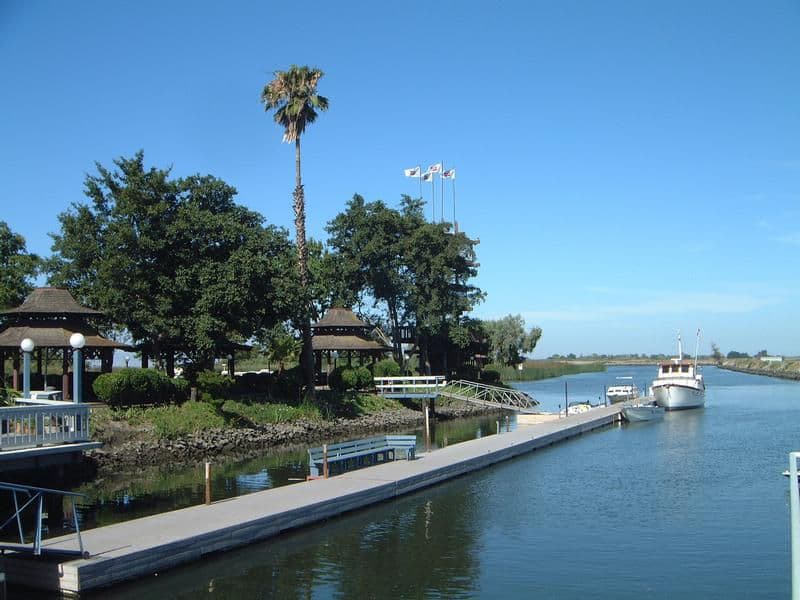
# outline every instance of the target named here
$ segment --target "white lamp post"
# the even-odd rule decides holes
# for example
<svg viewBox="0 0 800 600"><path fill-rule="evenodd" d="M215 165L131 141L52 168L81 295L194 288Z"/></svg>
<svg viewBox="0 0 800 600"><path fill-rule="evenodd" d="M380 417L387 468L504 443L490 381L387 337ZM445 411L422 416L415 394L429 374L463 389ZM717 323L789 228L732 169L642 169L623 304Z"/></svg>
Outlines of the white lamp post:
<svg viewBox="0 0 800 600"><path fill-rule="evenodd" d="M85 337L80 333L73 333L69 341L74 350L73 355L73 402L77 403L81 402L82 377L83 371L81 356L81 350L85 345Z"/></svg>
<svg viewBox="0 0 800 600"><path fill-rule="evenodd" d="M33 340L29 338L24 338L20 344L20 347L23 352L23 398L30 399L30 386L31 364L31 354L34 349L35 345Z"/></svg>

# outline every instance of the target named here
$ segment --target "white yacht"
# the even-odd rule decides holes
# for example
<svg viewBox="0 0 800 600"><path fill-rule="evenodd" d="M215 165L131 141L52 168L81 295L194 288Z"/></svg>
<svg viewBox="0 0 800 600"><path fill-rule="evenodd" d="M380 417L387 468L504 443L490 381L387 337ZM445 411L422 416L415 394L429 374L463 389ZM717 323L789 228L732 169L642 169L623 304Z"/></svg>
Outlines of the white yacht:
<svg viewBox="0 0 800 600"><path fill-rule="evenodd" d="M629 384L620 384L608 387L606 391L606 397L610 403L616 403L629 400L633 400L639 397L640 393L638 388L635 384L631 383ZM632 380L632 377L617 377L618 380Z"/></svg>
<svg viewBox="0 0 800 600"><path fill-rule="evenodd" d="M670 361L660 364L657 376L652 385L652 392L658 405L663 407L667 410L678 410L702 407L705 402L705 386L702 374L699 373L697 362L697 349L693 361L683 359L680 334L678 334L678 357ZM700 333L698 329L698 348Z"/></svg>

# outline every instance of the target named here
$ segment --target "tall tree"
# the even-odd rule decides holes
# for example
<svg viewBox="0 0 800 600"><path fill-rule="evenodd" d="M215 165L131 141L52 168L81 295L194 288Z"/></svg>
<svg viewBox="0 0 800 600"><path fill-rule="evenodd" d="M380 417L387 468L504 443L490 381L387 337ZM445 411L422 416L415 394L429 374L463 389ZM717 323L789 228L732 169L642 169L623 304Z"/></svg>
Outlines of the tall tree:
<svg viewBox="0 0 800 600"><path fill-rule="evenodd" d="M315 121L319 111L325 111L328 107L328 99L317 93L317 86L320 79L324 74L321 70L304 66L293 65L286 71L276 71L273 79L263 89L261 96L266 111L274 110L274 121L284 128L283 140L288 143L295 142L295 174L294 205L298 269L301 288L303 293L302 306L305 310L301 317L301 329L303 344L301 359L305 376L306 394L309 399L314 399L314 366L310 324L311 301L309 290L308 263L308 250L306 245L305 216L305 201L301 175L301 137L307 126Z"/></svg>
<svg viewBox="0 0 800 600"><path fill-rule="evenodd" d="M49 267L51 283L72 289L80 299L103 311L114 323L128 331L136 343L146 343L158 358L164 357L169 371L174 353L183 353L199 364L206 364L232 340L245 341L257 331L287 318L291 311L293 258L287 232L263 224L263 216L234 203L235 189L212 176L194 176L174 181L167 170L145 167L142 151L134 157L115 160L115 171L97 165L98 175L88 175L85 184L89 204L74 204L71 210L60 215L61 232L53 235L53 255Z"/></svg>
<svg viewBox="0 0 800 600"><path fill-rule="evenodd" d="M409 290L405 274L407 270L403 262L402 245L411 229L402 213L388 207L381 201L366 203L357 193L348 204L346 210L335 217L326 228L330 236L328 243L336 252L336 268L356 296L360 290L367 290L374 304L385 303L389 325L394 331L399 328ZM395 358L402 363L402 353L399 341L395 340Z"/></svg>
<svg viewBox="0 0 800 600"><path fill-rule="evenodd" d="M41 261L37 255L28 253L24 237L12 231L6 222L0 221L0 308L9 308L18 306L32 289L31 281L36 275L40 267Z"/></svg>
<svg viewBox="0 0 800 600"><path fill-rule="evenodd" d="M459 327L464 314L470 312L486 295L469 281L477 275L477 266L474 248L475 242L462 233L450 233L448 223L421 223L404 241L403 253L410 290L407 302L407 311L415 323L421 356L420 367L430 373L432 367L438 373L448 374L447 354L454 337L450 334Z"/></svg>
<svg viewBox="0 0 800 600"><path fill-rule="evenodd" d="M500 319L484 321L483 326L489 337L490 345L490 354L493 361L504 365L515 365L521 363L524 359L523 354L533 351L542 334L541 328L533 327L526 333L524 320L521 315L508 315Z"/></svg>

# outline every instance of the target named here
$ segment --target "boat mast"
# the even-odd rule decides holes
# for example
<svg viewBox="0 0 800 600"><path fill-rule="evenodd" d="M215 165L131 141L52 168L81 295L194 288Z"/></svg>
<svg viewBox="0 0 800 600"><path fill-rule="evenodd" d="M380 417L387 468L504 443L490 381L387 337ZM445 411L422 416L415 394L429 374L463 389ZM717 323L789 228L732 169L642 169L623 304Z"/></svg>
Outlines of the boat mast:
<svg viewBox="0 0 800 600"><path fill-rule="evenodd" d="M680 331L678 331L678 362L682 361L682 343Z"/></svg>
<svg viewBox="0 0 800 600"><path fill-rule="evenodd" d="M696 343L696 347L694 363L694 370L696 374L697 372L697 366L699 347L700 336L701 332L699 328L698 328L697 332Z"/></svg>

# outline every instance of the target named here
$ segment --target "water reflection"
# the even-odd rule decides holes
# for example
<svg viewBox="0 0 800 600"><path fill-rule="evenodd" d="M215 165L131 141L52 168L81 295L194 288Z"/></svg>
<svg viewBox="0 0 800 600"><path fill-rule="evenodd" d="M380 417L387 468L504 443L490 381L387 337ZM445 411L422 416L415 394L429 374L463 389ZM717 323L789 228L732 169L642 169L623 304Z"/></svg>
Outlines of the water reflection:
<svg viewBox="0 0 800 600"><path fill-rule="evenodd" d="M69 489L86 495L86 499L75 504L81 529L85 530L118 522L165 512L203 503L206 495L203 464L187 468L176 469L164 467L152 467L130 472L121 472L76 485L65 482L48 481L48 487ZM303 446L243 460L235 460L211 464L211 500L216 501L303 481L308 473L307 447ZM430 437L426 438L423 429L408 432L417 434L419 450L427 449L432 451L453 444L495 433L495 418L482 417L442 422L432 422ZM59 504L49 507L48 536L53 537L67 532L64 526L66 506L56 499Z"/></svg>
<svg viewBox="0 0 800 600"><path fill-rule="evenodd" d="M316 526L166 573L149 580L81 596L88 599L125 600L139 598L408 598L430 597L465 598L474 597L480 569L479 531L474 527L483 509L483 495L475 492L474 482L462 481L454 485L420 492L395 502L364 510L336 519L323 526Z"/></svg>

